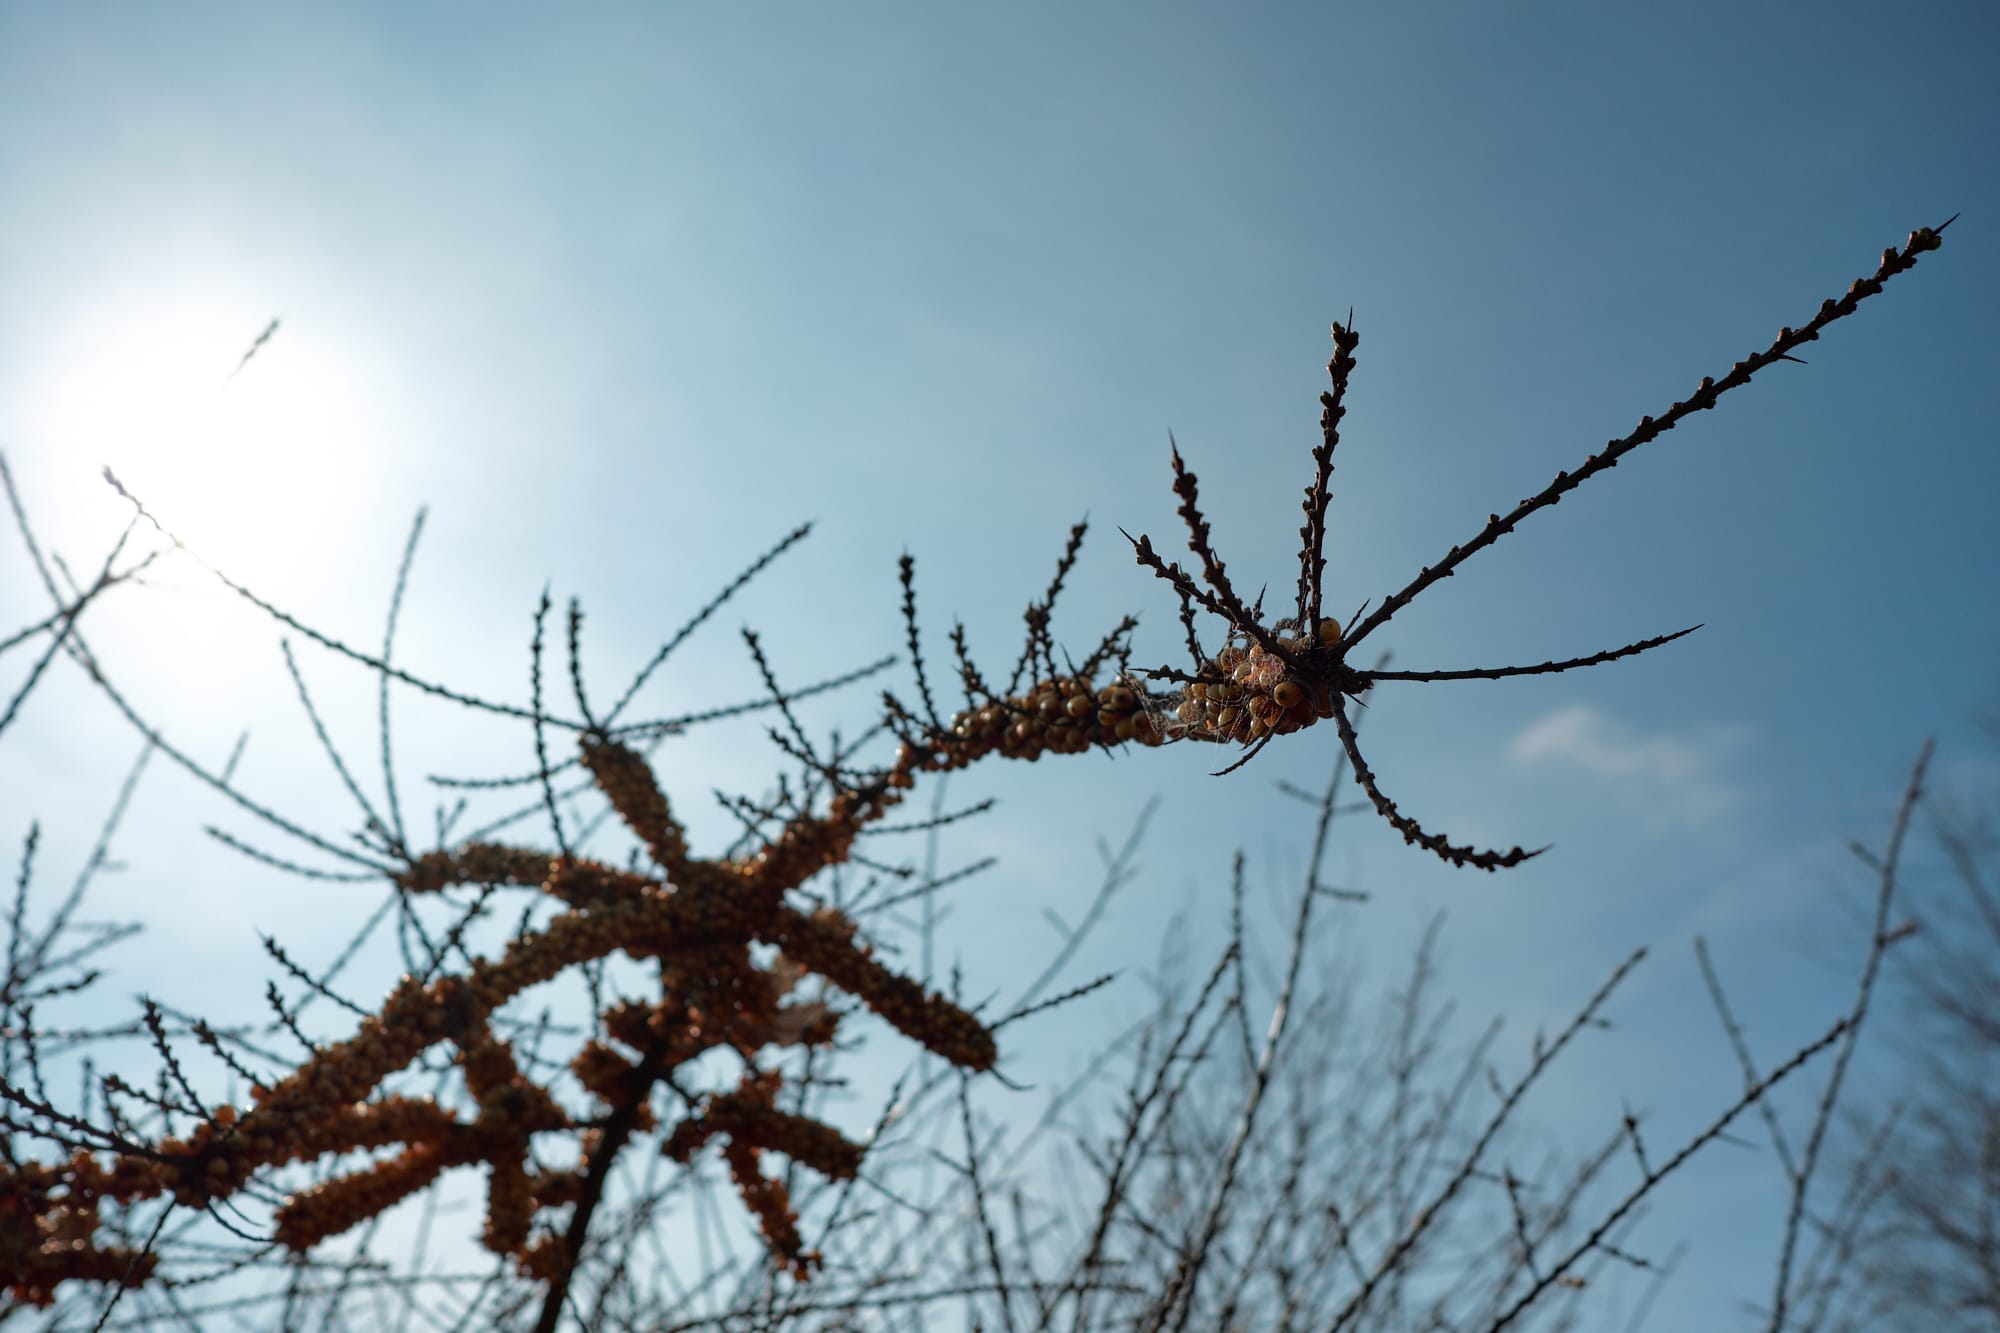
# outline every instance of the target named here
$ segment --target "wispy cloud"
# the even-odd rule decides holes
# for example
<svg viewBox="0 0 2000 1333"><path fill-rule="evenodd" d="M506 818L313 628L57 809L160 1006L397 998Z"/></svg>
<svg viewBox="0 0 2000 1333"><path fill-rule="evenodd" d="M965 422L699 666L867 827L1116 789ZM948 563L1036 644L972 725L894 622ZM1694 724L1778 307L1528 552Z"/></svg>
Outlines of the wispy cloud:
<svg viewBox="0 0 2000 1333"><path fill-rule="evenodd" d="M1588 705L1572 705L1548 714L1520 731L1510 747L1510 756L1517 765L1560 768L1591 778L1609 797L1639 812L1652 831L1709 829L1743 806L1747 792L1727 778L1730 757L1743 745L1748 732L1741 726L1713 724L1678 732L1645 732Z"/></svg>

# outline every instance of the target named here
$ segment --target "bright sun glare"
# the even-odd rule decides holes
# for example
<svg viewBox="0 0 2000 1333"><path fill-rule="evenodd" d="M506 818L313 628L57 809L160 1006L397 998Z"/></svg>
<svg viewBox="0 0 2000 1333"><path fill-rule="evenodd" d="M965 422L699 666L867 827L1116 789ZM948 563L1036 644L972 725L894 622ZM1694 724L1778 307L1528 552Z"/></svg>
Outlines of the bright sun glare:
<svg viewBox="0 0 2000 1333"><path fill-rule="evenodd" d="M258 338L281 312L264 296L203 275L149 286L108 280L105 289L76 301L44 340L22 403L24 445L55 464L39 481L32 507L48 548L64 557L78 580L90 578L132 510L99 476L108 467L127 490L203 559L265 595L321 614L336 606L352 575L343 562L367 503L379 453L352 386L369 378L356 370L353 336L320 317L282 323L259 345ZM117 615L100 614L90 627L93 638L143 645L147 670L119 683L145 697L212 694L227 704L232 721L248 727L266 687L287 688L275 654L276 631L186 559L169 558L146 573L147 595L116 597ZM142 524L123 562L162 543ZM317 312L328 304L309 291L303 298Z"/></svg>
<svg viewBox="0 0 2000 1333"><path fill-rule="evenodd" d="M273 316L246 315L241 304L176 300L149 306L121 302L116 316L81 320L53 380L46 422L64 456L82 467L108 466L147 507L206 557L230 565L252 558L266 572L299 556L300 530L332 515L334 499L352 487L350 454L337 447L336 385L327 370L330 349L321 341L300 338L281 324L260 344Z"/></svg>

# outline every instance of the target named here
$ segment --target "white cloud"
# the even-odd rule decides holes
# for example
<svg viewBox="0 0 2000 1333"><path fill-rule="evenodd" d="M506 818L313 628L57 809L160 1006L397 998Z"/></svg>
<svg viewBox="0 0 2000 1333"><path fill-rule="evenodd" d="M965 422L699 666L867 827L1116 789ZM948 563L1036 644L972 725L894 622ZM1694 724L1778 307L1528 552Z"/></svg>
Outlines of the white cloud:
<svg viewBox="0 0 2000 1333"><path fill-rule="evenodd" d="M1510 756L1518 765L1560 767L1591 779L1611 798L1638 811L1654 831L1711 829L1741 807L1747 794L1727 777L1731 757L1746 738L1744 727L1713 724L1680 732L1645 733L1589 705L1572 705L1548 714L1520 731L1510 746Z"/></svg>

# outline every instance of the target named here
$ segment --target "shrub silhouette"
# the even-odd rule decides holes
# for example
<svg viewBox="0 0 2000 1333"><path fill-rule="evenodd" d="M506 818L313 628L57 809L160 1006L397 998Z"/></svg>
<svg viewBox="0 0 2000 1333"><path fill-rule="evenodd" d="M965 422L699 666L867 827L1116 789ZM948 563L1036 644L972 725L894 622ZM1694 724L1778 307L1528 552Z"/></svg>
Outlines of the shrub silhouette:
<svg viewBox="0 0 2000 1333"><path fill-rule="evenodd" d="M369 823L359 851L294 824L179 750L117 691L79 629L90 603L170 551L200 559L142 505L92 584L64 595L7 480L17 519L56 608L0 646L47 641L0 719L4 729L59 652L67 652L158 751L270 824L365 876L387 879L409 921L417 899L450 901L457 919L383 1000L360 1007L271 945L294 984L356 1012L351 1037L315 1044L275 985L271 1008L310 1053L284 1069L237 1033L178 1019L148 1001L142 1019L161 1069L153 1091L105 1075L75 1111L61 1107L42 1079L33 1003L81 984L53 943L71 927L64 907L37 937L25 922L33 835L10 925L4 1126L39 1147L0 1162L0 1283L16 1303L49 1306L71 1284L126 1289L169 1281L161 1240L173 1207L202 1210L247 1241L306 1257L468 1165L484 1172L482 1246L512 1265L512 1305L487 1314L553 1330L617 1277L583 1272L602 1231L613 1169L644 1142L681 1165L714 1146L773 1259L757 1326L815 1317L834 1322L895 1304L880 1292L897 1247L874 1270L831 1274L842 1296L830 1304L805 1284L827 1260L801 1233L796 1166L825 1182L854 1182L870 1148L803 1112L778 1058L795 1050L823 1059L843 1020L825 993L851 997L956 1072L975 1250L1006 1327L1020 1308L1082 1327L1236 1327L1257 1262L1273 1262L1277 1288L1298 1236L1262 1241L1232 1279L1204 1281L1251 1163L1275 1145L1257 1129L1295 997L1316 891L1302 893L1271 1034L1240 1071L1250 1093L1224 1132L1202 1121L1187 1062L1225 1030L1214 1004L1241 1017L1242 932L1191 1000L1169 995L1138 1063L1124 1132L1107 1163L1104 1208L1057 1280L1031 1280L1038 1245L998 1239L965 1080L999 1063L998 1029L1030 1008L995 1019L881 961L852 906L812 892L816 876L857 860L856 841L902 806L919 783L980 762L1192 741L1243 747L1226 774L1279 738L1331 719L1365 803L1413 844L1454 865L1496 871L1540 853L1458 845L1400 810L1363 756L1349 701L1381 684L1560 673L1651 651L1692 630L1538 665L1390 671L1356 654L1400 609L1520 523L1801 347L1940 244L1944 226L1921 229L1815 315L1555 479L1346 624L1327 613L1323 587L1331 470L1359 335L1337 322L1290 615L1270 622L1230 584L1177 446L1171 468L1198 577L1135 538L1135 559L1174 589L1191 667L1133 668L1128 616L1078 662L1059 661L1051 617L1086 530L1074 528L1003 686L993 685L951 634L967 707L947 719L938 709L920 646L913 559L900 568L915 700L884 694L879 726L852 742L815 743L791 704L880 667L788 690L745 630L766 698L712 714L634 723L618 721L646 678L745 583L806 534L794 531L698 611L600 717L590 706L580 661L581 609L569 605L566 640L573 718L544 704L549 597L536 612L528 709L459 692L314 630L219 569L214 577L282 624L393 682L535 727L535 771L483 785L537 788L554 844L537 848L478 834L419 852L394 800L377 812L340 766ZM1401 1204L1369 1261L1354 1250L1362 1219L1334 1220L1351 1281L1326 1305L1334 1328L1373 1326L1405 1307L1386 1294L1407 1280L1526 1090L1597 1016L1636 958L1619 968L1460 1147L1441 1118L1404 1148L1459 1153L1441 1188L1397 1187ZM1649 1191L1813 1055L1851 1037L1858 1014L1748 1085L1702 1134L1655 1162L1627 1123L1642 1182L1568 1247L1545 1253L1572 1208L1532 1209L1508 1174L1509 1220L1481 1317L1502 1328L1578 1282L1582 1265L1617 1253L1612 1236ZM698 855L645 756L646 745L711 717L766 706L796 771L769 804L739 803L747 837L734 849ZM1173 1135L1198 1130L1221 1171L1176 1243L1136 1256L1115 1240L1136 1182L1175 1169ZM565 975L597 976L615 954L647 970L646 996L606 998L566 1061L541 1054L541 1033L502 1012L531 989ZM643 848L650 865L621 866L583 854L565 824L564 802L593 789ZM508 887L546 898L495 953L474 953L467 932ZM178 1053L191 1038L251 1089L241 1106L205 1097ZM415 1093L410 1080L441 1058L454 1075L444 1093ZM1285 1187L1297 1194L1312 1118L1293 1120L1297 1157ZM1315 865L1336 807L1339 770L1320 800ZM896 748L888 763L863 763L861 749L885 729ZM574 1165L540 1164L536 1140L571 1144ZM302 1166L319 1178L270 1199L266 1185ZM119 566L140 530L158 532L167 545ZM1272 1226L1304 1227L1295 1197L1269 1214ZM708 1052L733 1052L740 1076L719 1079ZM1203 647L1201 614L1221 622L1219 647ZM242 1202L267 1199L269 1222L247 1222ZM552 733L575 741L575 757L559 758Z"/></svg>
<svg viewBox="0 0 2000 1333"><path fill-rule="evenodd" d="M1881 980L1902 1001L1906 1021L1896 1046L1901 1077L1889 1085L1890 1104L1865 1107L1817 1143L1777 1142L1784 1161L1793 1162L1811 1148L1843 1161L1841 1206L1827 1229L1840 1240L1832 1255L1803 1254L1793 1263L1804 1298L1800 1325L1858 1331L1891 1323L1941 1330L1989 1329L2000 1316L2000 1271L1992 1261L1992 1221L2000 1212L2000 1090L1995 1083L1995 1051L2000 1039L2000 905L1994 894L1995 865L2000 862L2000 826L1994 808L1960 796L1931 804L1930 834L1944 863L1906 899L1907 922L1896 928L1909 939ZM2000 738L2000 719L1986 720L1988 740Z"/></svg>

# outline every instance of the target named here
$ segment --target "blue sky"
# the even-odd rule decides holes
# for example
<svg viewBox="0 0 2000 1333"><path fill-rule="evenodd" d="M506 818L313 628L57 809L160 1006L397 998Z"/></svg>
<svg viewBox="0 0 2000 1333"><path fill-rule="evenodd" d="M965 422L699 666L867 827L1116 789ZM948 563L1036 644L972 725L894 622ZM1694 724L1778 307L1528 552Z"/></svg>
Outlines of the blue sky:
<svg viewBox="0 0 2000 1333"><path fill-rule="evenodd" d="M1362 339L1334 485L1327 601L1343 609L1388 592L1500 511L1834 297L1912 229L1962 211L1943 248L1809 348L1509 536L1377 636L1405 668L1543 661L1704 622L1700 633L1640 660L1553 679L1382 689L1369 713L1365 749L1403 808L1458 837L1555 849L1499 877L1449 871L1364 819L1337 836L1332 872L1375 896L1338 927L1373 978L1393 977L1426 918L1445 910L1447 981L1469 1015L1509 1014L1513 1062L1637 944L1657 949L1604 1036L1573 1056L1540 1113L1581 1147L1641 1106L1657 1142L1693 1131L1740 1087L1687 950L1706 932L1766 1064L1823 1029L1847 1001L1857 889L1842 842L1878 838L1921 739L1940 737L1939 781L1977 790L2000 771L1969 723L1995 696L1994 408L1996 19L1987 6L1683 6L881 6L321 7L6 7L0 22L0 439L49 545L95 561L123 514L96 474L108 462L194 545L315 626L373 643L410 519L431 506L398 650L409 668L491 696L525 699L530 615L544 581L587 607L586 661L607 691L746 562L801 520L818 526L648 692L648 712L671 713L754 694L736 625L756 625L789 681L899 649L895 557L912 550L933 652L956 615L987 661L1007 660L1070 522L1094 523L1057 630L1085 648L1124 610L1142 612L1138 661L1168 660L1179 638L1170 600L1131 561L1117 527L1179 546L1165 458L1170 429L1195 472L1231 572L1286 590L1333 320L1353 308ZM1151 796L1163 801L1135 881L1080 967L1143 966L1172 911L1219 924L1231 850L1280 887L1309 831L1272 782L1318 783L1338 742L1319 727L1221 781L1196 747L964 777L951 794L1003 800L950 848L1006 860L957 899L941 939L980 989L1018 980L1054 947L1042 909L1075 912L1093 884L1093 835L1117 838ZM222 1013L262 993L254 929L339 936L376 897L274 878L202 838L200 825L252 826L164 767L149 776L95 910L149 923L118 982ZM245 784L330 832L354 823L290 693L275 632L182 565L94 614L93 642L171 737L215 763L246 727ZM1654 1327L1722 1327L1762 1295L1782 1210L1769 1153L1725 1148L1662 1196L1643 1234L1655 1252L1695 1247ZM67 669L0 743L0 837L43 820L51 885L79 862L137 740ZM520 771L527 733L399 699L399 779L425 812L424 774ZM709 789L757 790L777 759L745 723L670 744L660 772L706 847L730 836ZM1024 1078L1057 1078L1143 1000L1136 988L1013 1053ZM370 756L374 695L359 672L302 654L335 731ZM0 558L0 621L44 613L19 546ZM820 727L867 718L868 689L809 714ZM241 350L275 314L282 330L224 392Z"/></svg>

